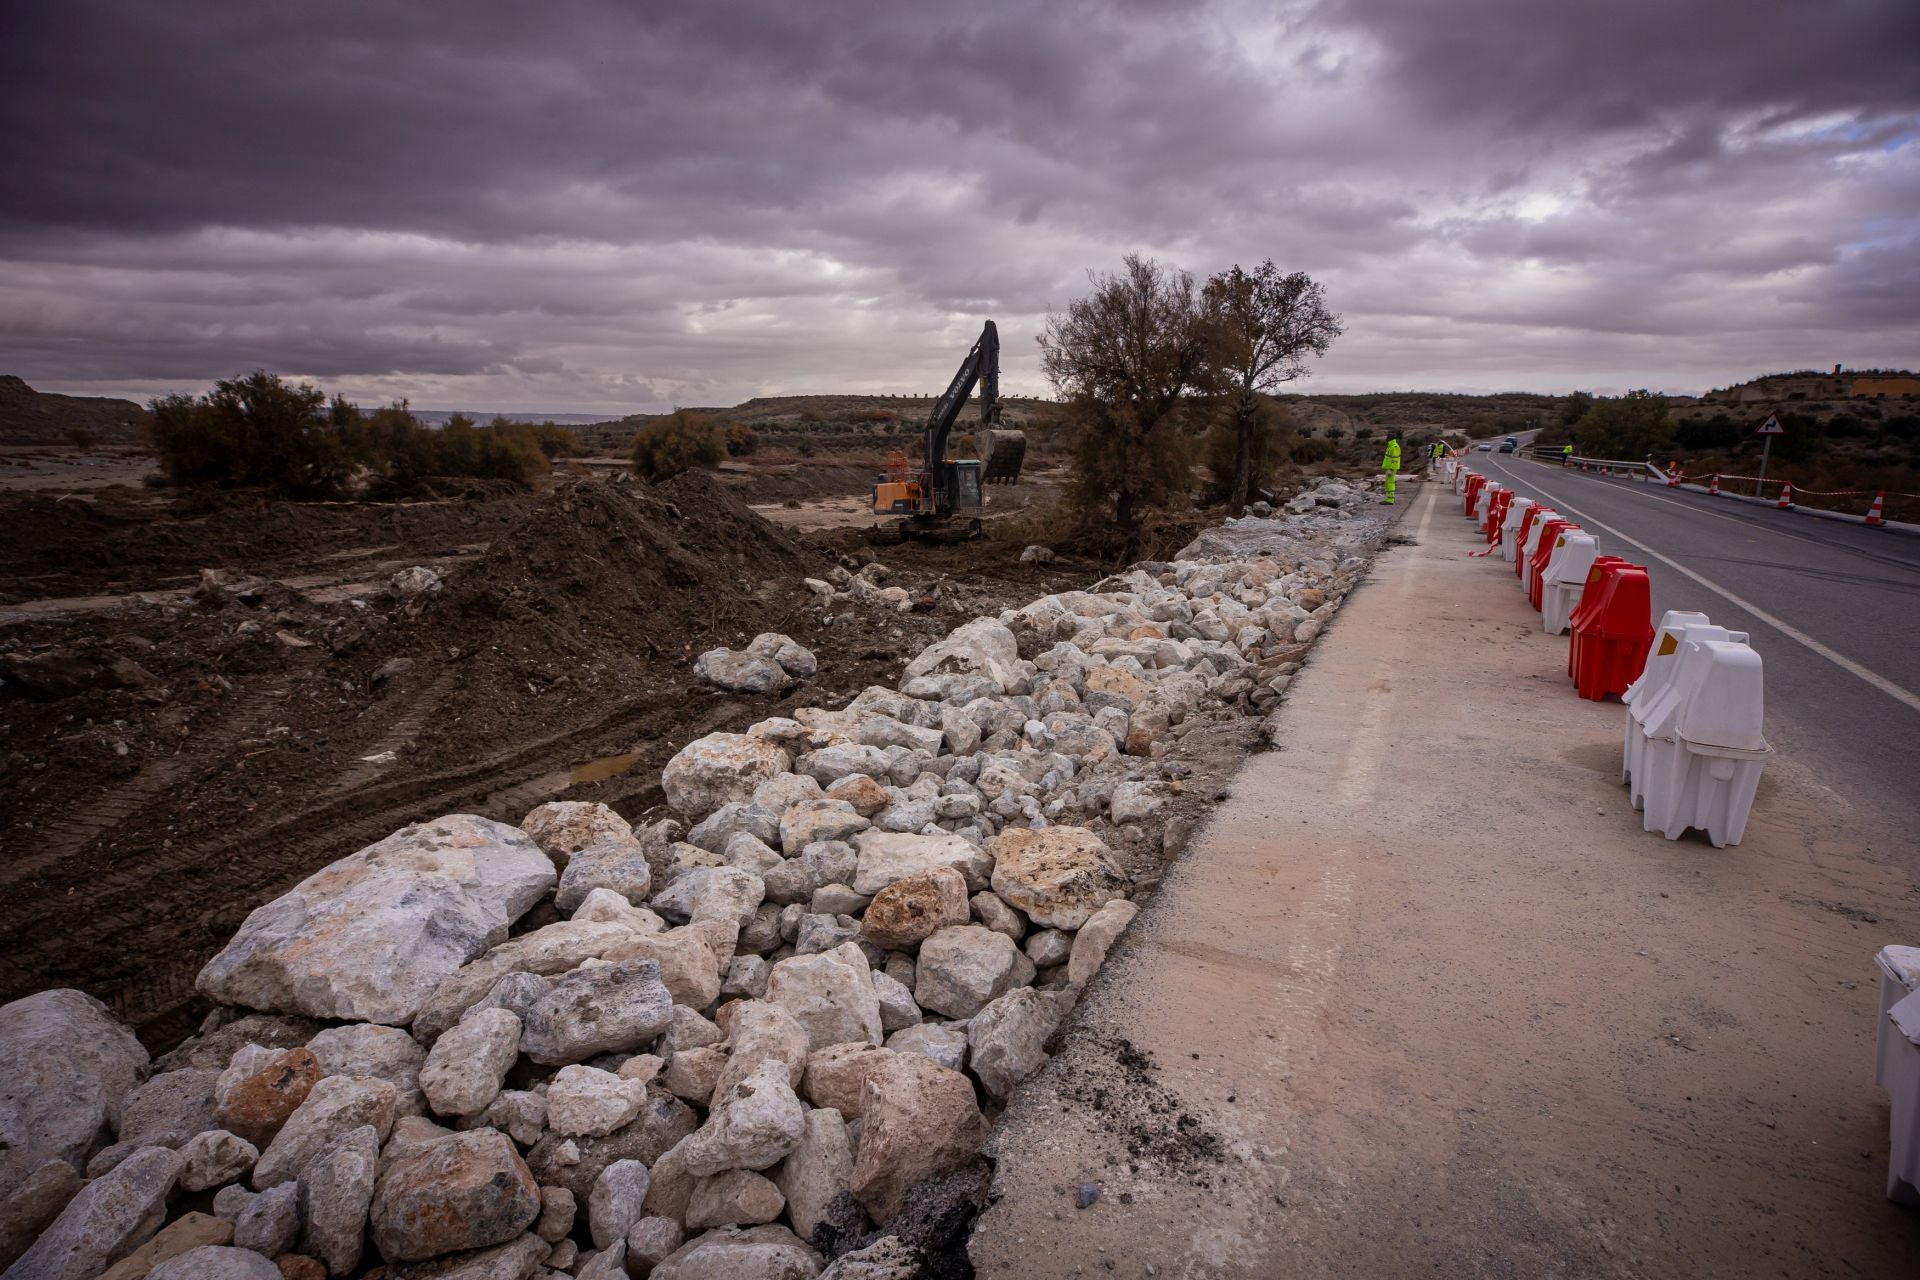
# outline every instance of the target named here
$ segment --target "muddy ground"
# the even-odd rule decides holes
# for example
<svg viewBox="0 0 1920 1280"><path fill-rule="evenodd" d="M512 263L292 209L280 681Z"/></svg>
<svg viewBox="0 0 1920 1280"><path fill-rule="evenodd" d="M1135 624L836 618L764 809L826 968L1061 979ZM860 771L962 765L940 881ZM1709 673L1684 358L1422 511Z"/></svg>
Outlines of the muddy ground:
<svg viewBox="0 0 1920 1280"><path fill-rule="evenodd" d="M17 534L0 547L0 820L9 856L0 868L0 1001L55 985L96 993L157 1049L180 1039L203 1014L193 976L251 910L325 864L414 821L463 810L513 822L545 799L597 799L634 818L660 804L659 768L687 740L811 704L835 704L871 683L893 684L906 658L962 620L1098 578L1111 566L1066 555L1047 565L1020 563L1017 540L870 548L855 528L803 536L761 520L742 501L774 498L749 480L694 473L659 487L583 467L534 495L472 488L464 496L413 504L286 504L236 498L202 510L153 491L0 492L0 521ZM821 675L780 698L723 694L690 678L695 654L768 630L785 631L819 654ZM911 613L829 603L802 582L877 557L914 596ZM407 597L390 585L396 567L434 566L441 589ZM1245 748L1222 728L1222 760ZM822 488L846 477L804 477Z"/></svg>

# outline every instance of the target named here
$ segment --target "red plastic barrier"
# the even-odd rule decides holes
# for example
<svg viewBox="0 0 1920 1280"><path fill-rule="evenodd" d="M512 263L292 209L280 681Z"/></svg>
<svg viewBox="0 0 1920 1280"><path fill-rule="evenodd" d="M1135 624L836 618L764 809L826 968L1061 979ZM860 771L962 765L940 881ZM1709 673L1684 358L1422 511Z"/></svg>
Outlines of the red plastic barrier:
<svg viewBox="0 0 1920 1280"><path fill-rule="evenodd" d="M1522 521L1516 532L1515 574L1524 582L1524 573L1525 557L1523 553L1529 533L1534 523L1543 513L1552 515L1552 509L1536 502L1523 514Z"/></svg>
<svg viewBox="0 0 1920 1280"><path fill-rule="evenodd" d="M1486 477L1477 473L1468 476L1463 493L1463 506L1465 515L1469 519L1473 518L1481 490L1487 481Z"/></svg>
<svg viewBox="0 0 1920 1280"><path fill-rule="evenodd" d="M1492 492L1486 501L1486 511L1481 525L1483 533L1489 533L1496 536L1511 502L1513 494L1509 489L1501 488Z"/></svg>
<svg viewBox="0 0 1920 1280"><path fill-rule="evenodd" d="M1579 697L1590 700L1603 700L1610 695L1620 696L1641 675L1653 638L1649 580L1645 567L1620 564L1600 584L1600 597L1578 634L1579 658L1573 674Z"/></svg>
<svg viewBox="0 0 1920 1280"><path fill-rule="evenodd" d="M1621 568L1628 567L1630 562L1622 557L1610 555L1599 555L1595 560L1589 572L1580 600L1571 613L1569 620L1570 644L1568 662L1568 676L1573 679L1577 670L1582 644L1582 626L1590 622L1599 606L1602 593L1601 586L1610 576Z"/></svg>
<svg viewBox="0 0 1920 1280"><path fill-rule="evenodd" d="M1537 547L1528 563L1526 580L1529 603L1538 612L1542 607L1544 571L1559 538L1564 532L1581 528L1577 523L1568 519L1555 517L1547 519Z"/></svg>

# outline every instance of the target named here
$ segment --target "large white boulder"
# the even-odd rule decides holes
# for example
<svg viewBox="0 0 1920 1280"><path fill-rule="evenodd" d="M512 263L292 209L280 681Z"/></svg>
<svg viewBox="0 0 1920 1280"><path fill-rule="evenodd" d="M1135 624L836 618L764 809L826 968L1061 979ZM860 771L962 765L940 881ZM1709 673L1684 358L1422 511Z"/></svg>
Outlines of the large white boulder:
<svg viewBox="0 0 1920 1280"><path fill-rule="evenodd" d="M554 888L558 877L549 856L521 830L472 815L453 815L406 828L321 870L248 916L235 937L198 975L197 989L217 1002L266 1011L390 1025L410 1023L441 980L506 938L508 926Z"/></svg>
<svg viewBox="0 0 1920 1280"><path fill-rule="evenodd" d="M854 1040L879 1045L884 1037L878 997L866 959L856 944L848 942L823 952L787 958L772 966L768 976L766 1000L782 1007L807 1031L813 1049Z"/></svg>
<svg viewBox="0 0 1920 1280"><path fill-rule="evenodd" d="M862 895L872 896L897 881L941 867L958 870L970 891L986 889L993 866L992 856L956 834L929 835L868 830L857 837L858 858L852 888Z"/></svg>
<svg viewBox="0 0 1920 1280"><path fill-rule="evenodd" d="M915 1002L920 1006L956 1018L970 1018L986 1004L1014 988L1032 983L1036 968L1010 937L978 925L962 925L939 929L922 943L916 962Z"/></svg>
<svg viewBox="0 0 1920 1280"><path fill-rule="evenodd" d="M774 743L744 734L714 733L688 743L668 763L662 773L662 783L669 805L690 820L700 820L726 803L749 803L759 785L789 770L793 760L786 750Z"/></svg>
<svg viewBox="0 0 1920 1280"><path fill-rule="evenodd" d="M983 675L1005 692L1014 692L1026 679L1018 654L1018 643L1011 630L995 618L976 618L951 632L946 638L927 647L906 666L900 681L900 689L917 693L912 686L923 677L962 675Z"/></svg>
<svg viewBox="0 0 1920 1280"><path fill-rule="evenodd" d="M39 992L0 1007L0 1203L4 1203L42 1164L58 1159L81 1171L96 1150L112 1141L124 1098L146 1078L150 1059L136 1037L95 998L70 988Z"/></svg>

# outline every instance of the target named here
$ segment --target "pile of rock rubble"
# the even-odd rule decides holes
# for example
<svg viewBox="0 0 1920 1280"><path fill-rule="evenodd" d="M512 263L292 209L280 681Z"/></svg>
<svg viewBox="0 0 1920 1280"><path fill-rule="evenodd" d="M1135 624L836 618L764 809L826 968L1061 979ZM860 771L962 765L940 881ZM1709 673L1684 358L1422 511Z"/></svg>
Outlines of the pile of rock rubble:
<svg viewBox="0 0 1920 1280"><path fill-rule="evenodd" d="M1046 1047L1135 914L1134 883L1114 849L1153 842L1156 813L1180 782L1168 749L1193 724L1268 707L1284 690L1301 652L1353 585L1383 528L1364 490L1328 482L1295 515L1229 521L1168 561L963 625L912 660L895 689L870 688L839 710L813 708L688 743L663 770L671 817L635 828L603 805L542 804L516 827L466 814L411 826L322 870L252 914L198 982L221 1007L197 1036L156 1064L95 999L70 990L43 992L0 1008L0 1256L6 1280L387 1277L394 1279L913 1277L926 1262L901 1210L922 1180L973 1164L999 1102L1048 1059ZM772 635L745 655L790 678L803 660Z"/></svg>

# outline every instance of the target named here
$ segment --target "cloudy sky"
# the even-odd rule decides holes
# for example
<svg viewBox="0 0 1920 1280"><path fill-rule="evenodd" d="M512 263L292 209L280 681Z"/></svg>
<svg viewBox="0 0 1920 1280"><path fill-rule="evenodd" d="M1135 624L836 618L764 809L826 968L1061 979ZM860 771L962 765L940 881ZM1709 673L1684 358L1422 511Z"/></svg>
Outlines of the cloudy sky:
<svg viewBox="0 0 1920 1280"><path fill-rule="evenodd" d="M1033 340L1044 318L1135 249L1201 274L1268 257L1323 281L1349 328L1303 390L1704 389L1781 366L1920 364L1920 4L1913 0L1401 0L1016 2L462 3L15 0L0 45L0 367L48 390L143 397L263 366L371 401L408 396L415 405L612 413L807 391L937 392L985 317L1000 322L1010 390L1044 391Z"/></svg>

